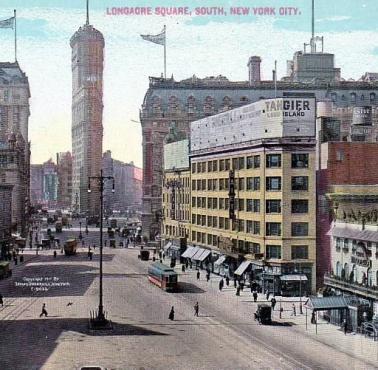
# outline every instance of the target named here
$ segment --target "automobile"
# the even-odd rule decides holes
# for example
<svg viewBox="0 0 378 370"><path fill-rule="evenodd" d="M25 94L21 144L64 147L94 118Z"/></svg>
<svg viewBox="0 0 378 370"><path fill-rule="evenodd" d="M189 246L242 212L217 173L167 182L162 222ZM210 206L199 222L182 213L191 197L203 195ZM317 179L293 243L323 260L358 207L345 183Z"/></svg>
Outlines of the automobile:
<svg viewBox="0 0 378 370"><path fill-rule="evenodd" d="M264 304L258 304L257 310L256 311L254 315L255 320L259 322L261 324L271 324L272 321L271 316L271 312L272 310L270 305Z"/></svg>
<svg viewBox="0 0 378 370"><path fill-rule="evenodd" d="M138 258L142 260L147 260L145 261L149 260L149 258L150 252L147 250L141 250L139 256L138 254Z"/></svg>

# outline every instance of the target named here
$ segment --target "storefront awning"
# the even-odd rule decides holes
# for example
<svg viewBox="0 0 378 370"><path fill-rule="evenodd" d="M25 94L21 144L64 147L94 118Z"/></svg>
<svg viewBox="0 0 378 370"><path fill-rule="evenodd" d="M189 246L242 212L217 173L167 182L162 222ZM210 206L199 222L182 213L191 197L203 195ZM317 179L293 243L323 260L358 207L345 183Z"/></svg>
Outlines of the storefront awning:
<svg viewBox="0 0 378 370"><path fill-rule="evenodd" d="M190 246L189 246L182 255L181 257L188 258L190 258L196 253L197 249L196 247Z"/></svg>
<svg viewBox="0 0 378 370"><path fill-rule="evenodd" d="M241 275L247 270L251 263L250 261L243 261L238 267L234 273L234 274L238 275Z"/></svg>
<svg viewBox="0 0 378 370"><path fill-rule="evenodd" d="M163 247L165 248L163 248L166 253L170 248L172 245L172 244L173 243L169 242Z"/></svg>
<svg viewBox="0 0 378 370"><path fill-rule="evenodd" d="M364 241L378 242L378 233L377 231L369 230L361 230L344 227L336 226L334 228L330 229L327 235L334 237L336 237L352 239Z"/></svg>
<svg viewBox="0 0 378 370"><path fill-rule="evenodd" d="M322 311L336 309L344 309L348 308L348 306L347 302L343 296L331 296L329 297L311 297L306 301L305 306L307 308L316 311Z"/></svg>
<svg viewBox="0 0 378 370"><path fill-rule="evenodd" d="M283 275L279 278L283 281L307 281L308 279L306 275Z"/></svg>
<svg viewBox="0 0 378 370"><path fill-rule="evenodd" d="M199 261L199 259L202 254L202 253L206 250L202 248L198 248L197 252L191 257L191 259Z"/></svg>
<svg viewBox="0 0 378 370"><path fill-rule="evenodd" d="M198 259L198 261L202 261L201 262L203 261L210 255L211 251L207 249L205 250L204 251Z"/></svg>
<svg viewBox="0 0 378 370"><path fill-rule="evenodd" d="M226 257L227 256L222 256L224 255L220 256L214 263L214 265L218 265L219 267L224 261L225 263Z"/></svg>

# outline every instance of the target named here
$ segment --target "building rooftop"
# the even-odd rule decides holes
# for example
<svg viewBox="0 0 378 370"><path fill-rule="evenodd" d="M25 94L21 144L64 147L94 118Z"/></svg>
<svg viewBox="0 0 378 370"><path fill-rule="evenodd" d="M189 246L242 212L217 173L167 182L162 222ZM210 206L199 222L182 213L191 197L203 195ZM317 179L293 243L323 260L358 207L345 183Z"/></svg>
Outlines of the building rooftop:
<svg viewBox="0 0 378 370"><path fill-rule="evenodd" d="M19 62L0 62L0 84L6 84L4 85L15 84L28 84L28 79L26 75L21 69L18 63Z"/></svg>

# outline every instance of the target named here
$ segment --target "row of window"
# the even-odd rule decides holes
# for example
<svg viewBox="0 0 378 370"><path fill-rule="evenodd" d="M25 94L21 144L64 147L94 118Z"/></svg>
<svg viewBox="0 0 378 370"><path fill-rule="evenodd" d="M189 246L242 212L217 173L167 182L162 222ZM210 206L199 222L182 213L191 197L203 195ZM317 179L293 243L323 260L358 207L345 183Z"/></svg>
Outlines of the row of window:
<svg viewBox="0 0 378 370"><path fill-rule="evenodd" d="M219 167L219 171L228 171L231 169L230 164L232 163L232 170L240 170L245 169L260 168L260 155L252 155L254 156L232 158L232 162L231 163L229 159L214 160L203 162L195 162L191 164L191 172L194 173L217 172ZM309 168L309 153L292 153L291 158L291 168ZM281 168L282 164L281 158L281 154L266 154L266 168Z"/></svg>
<svg viewBox="0 0 378 370"><path fill-rule="evenodd" d="M206 187L206 179L192 180L192 190L195 191L219 191L229 191L229 181L228 177L223 179L208 179ZM254 191L260 191L260 177L248 177L246 178L241 178L235 179L235 191L243 191L247 190ZM308 176L291 176L291 189L294 191L308 191L308 182L309 184ZM279 176L270 176L266 178L266 191L280 191L282 187L282 178Z"/></svg>
<svg viewBox="0 0 378 370"><path fill-rule="evenodd" d="M350 101L352 102L356 102L357 100L357 94L353 92L351 93L350 94ZM337 93L332 93L331 96L332 101L335 102L338 100L338 96ZM376 94L374 93L370 93L369 97L371 102L375 101L376 97ZM346 101L347 99L347 98L343 93L340 98L342 101ZM360 100L363 101L365 100L365 96L363 94L360 96Z"/></svg>
<svg viewBox="0 0 378 370"><path fill-rule="evenodd" d="M257 254L261 252L260 244L248 241L232 239L233 248L233 252L238 253L253 254ZM218 246L219 240L217 235L208 234L200 232L192 231L192 241L208 245L209 246ZM291 259L308 259L308 245L296 245L291 247ZM281 246L279 245L266 245L266 259L282 259Z"/></svg>
<svg viewBox="0 0 378 370"><path fill-rule="evenodd" d="M219 217L215 216L209 216L197 214L192 214L192 224L194 225L217 228L225 230L229 230L230 222L228 218ZM231 222L232 231L245 232L250 233L256 235L260 235L260 221L242 220L240 219L234 222ZM291 222L291 236L296 237L308 236L309 229L307 222ZM265 222L265 236L281 236L281 223L277 222Z"/></svg>
<svg viewBox="0 0 378 370"><path fill-rule="evenodd" d="M183 193L176 191L175 194L175 203L178 204L182 205L189 204L189 202L190 198L189 193ZM168 203L172 202L172 193L169 193L163 192L163 202L167 202Z"/></svg>
<svg viewBox="0 0 378 370"><path fill-rule="evenodd" d="M229 209L229 198L214 198L208 197L206 203L206 197L192 197L192 207L212 209L227 210ZM236 198L234 204L235 210L251 212L258 213L260 212L260 199L246 199ZM291 202L291 213L302 213L300 214L308 213L308 199L293 199ZM271 200L266 200L266 204L265 213L281 213L281 200L277 199Z"/></svg>

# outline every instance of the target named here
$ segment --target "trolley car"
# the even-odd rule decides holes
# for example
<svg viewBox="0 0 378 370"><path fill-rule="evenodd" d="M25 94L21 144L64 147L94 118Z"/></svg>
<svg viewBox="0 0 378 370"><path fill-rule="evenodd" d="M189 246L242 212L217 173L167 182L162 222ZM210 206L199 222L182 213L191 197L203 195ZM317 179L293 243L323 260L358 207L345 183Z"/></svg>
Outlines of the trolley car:
<svg viewBox="0 0 378 370"><path fill-rule="evenodd" d="M158 286L162 289L168 291L176 291L178 284L177 273L171 268L159 262L154 262L148 269L148 278L150 282Z"/></svg>

